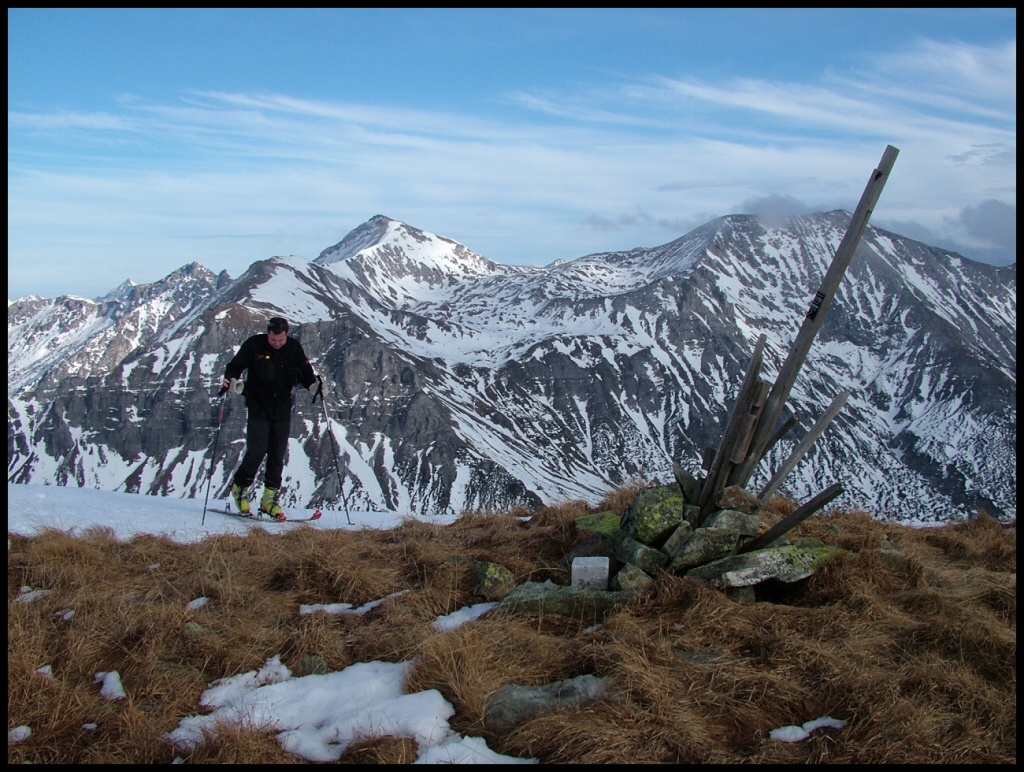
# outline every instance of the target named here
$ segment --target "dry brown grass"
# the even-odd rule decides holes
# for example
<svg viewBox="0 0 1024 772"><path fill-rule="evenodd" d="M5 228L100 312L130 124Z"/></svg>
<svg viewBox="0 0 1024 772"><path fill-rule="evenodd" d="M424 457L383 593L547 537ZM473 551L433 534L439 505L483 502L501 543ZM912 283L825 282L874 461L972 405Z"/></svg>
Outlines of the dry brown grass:
<svg viewBox="0 0 1024 772"><path fill-rule="evenodd" d="M479 601L470 559L501 563L523 581L570 582L563 558L578 538L573 518L602 509L624 510L638 486L626 486L592 510L577 501L531 513L467 513L449 527L410 521L388 531L325 531L309 525L285 533L214 537L187 546L149 535L123 541L100 529L76 539L55 530L30 538L14 536L8 562L8 725L31 725L32 737L8 747L9 763L167 763L178 754L163 737L197 709L200 696L213 680L258 668L274 654L301 676L304 655L320 655L332 671L367 660L416 661L407 690L438 689L457 709L450 724L459 734L481 736L499 753L554 763L1016 763L1016 533L982 514L965 523L921 530L879 521L862 512L834 511L804 522L797 530L848 550L807 581L778 588L776 602L740 603L694 580L668 575L592 630L576 619L554 616L485 617L450 632L433 631L431 620ZM614 689L597 701L536 718L506 733L490 733L483 723L486 700L505 684L539 685L588 673L608 678ZM190 763L304 763L282 751L272 733L233 728L198 748L187 758ZM385 737L350 746L340 763L408 764L418 756L414 742ZM818 729L804 742L788 744L769 738L771 729L828 715L848 722L844 729ZM359 605L407 589L363 616L299 615L299 604L348 602ZM108 703L92 680L97 671L119 671L129 696ZM51 591L32 603L11 603L23 585ZM796 505L777 498L766 509L765 520L782 518ZM685 654L720 655L715 661L695 665ZM192 612L185 605L201 595L213 601ZM35 672L44 663L53 666L52 680Z"/></svg>

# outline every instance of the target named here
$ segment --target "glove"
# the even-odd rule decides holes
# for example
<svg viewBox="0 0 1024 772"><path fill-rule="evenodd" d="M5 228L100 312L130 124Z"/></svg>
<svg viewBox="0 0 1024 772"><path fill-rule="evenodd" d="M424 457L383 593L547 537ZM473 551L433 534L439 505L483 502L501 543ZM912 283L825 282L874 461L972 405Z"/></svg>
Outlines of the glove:
<svg viewBox="0 0 1024 772"><path fill-rule="evenodd" d="M323 398L323 384L322 377L317 376L317 380L308 387L308 389L312 395L313 399L313 403L315 403L318 397L322 402Z"/></svg>
<svg viewBox="0 0 1024 772"><path fill-rule="evenodd" d="M237 378L224 379L218 395L222 396L229 390L237 394L242 394L245 386L245 382Z"/></svg>

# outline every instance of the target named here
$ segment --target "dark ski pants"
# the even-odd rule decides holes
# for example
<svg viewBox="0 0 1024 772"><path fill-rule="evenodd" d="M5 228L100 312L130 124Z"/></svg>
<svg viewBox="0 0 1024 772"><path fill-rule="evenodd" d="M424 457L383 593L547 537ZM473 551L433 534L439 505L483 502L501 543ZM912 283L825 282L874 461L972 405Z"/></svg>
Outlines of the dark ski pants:
<svg viewBox="0 0 1024 772"><path fill-rule="evenodd" d="M267 461L264 482L266 487L277 489L281 488L283 470L290 430L290 416L284 420L271 421L253 417L251 412L247 423L246 442L246 451L240 466L234 476L233 482L246 490L254 481L260 465L266 455Z"/></svg>

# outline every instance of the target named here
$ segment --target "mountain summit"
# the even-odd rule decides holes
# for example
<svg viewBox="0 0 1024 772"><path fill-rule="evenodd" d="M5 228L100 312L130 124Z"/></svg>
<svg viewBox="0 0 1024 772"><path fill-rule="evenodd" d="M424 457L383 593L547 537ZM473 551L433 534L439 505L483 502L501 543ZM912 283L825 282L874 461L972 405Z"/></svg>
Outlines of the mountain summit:
<svg viewBox="0 0 1024 772"><path fill-rule="evenodd" d="M590 501L635 478L670 480L673 462L698 473L703 450L717 445L759 334L767 335L764 376L774 379L849 222L849 213L836 211L794 218L777 227L740 214L719 218L663 246L589 255L543 267L503 266L453 241L378 214L311 261L292 256L257 261L238 280L191 265L152 285L126 285L103 300L22 298L9 306L9 481L67 484L177 496L202 496L212 474L214 496L223 496L239 456L245 416L240 402L226 419L216 459L211 448L220 374L239 343L273 315L286 316L327 384L328 420L299 394L285 482L286 506L340 506L422 513L502 509L580 498ZM835 481L848 492L834 503L905 521L932 522L961 518L980 506L1000 517L1016 514L1015 268L991 267L868 225L787 404L798 425L770 450L751 483L765 482L842 389L852 392L842 412L788 478L781 492L802 501Z"/></svg>
<svg viewBox="0 0 1024 772"><path fill-rule="evenodd" d="M396 307L413 305L428 298L441 299L463 282L491 275L502 270L501 266L449 239L443 238L381 215L377 215L351 232L338 244L323 251L313 262L330 270L342 279L358 285L383 302Z"/></svg>

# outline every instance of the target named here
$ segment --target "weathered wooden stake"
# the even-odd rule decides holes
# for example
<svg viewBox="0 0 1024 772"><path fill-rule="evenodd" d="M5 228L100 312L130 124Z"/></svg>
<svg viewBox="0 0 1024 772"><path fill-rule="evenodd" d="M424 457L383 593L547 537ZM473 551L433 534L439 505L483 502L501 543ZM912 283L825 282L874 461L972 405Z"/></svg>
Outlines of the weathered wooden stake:
<svg viewBox="0 0 1024 772"><path fill-rule="evenodd" d="M763 534L745 543L737 550L737 554L741 554L766 547L781 536L809 517L843 492L843 487L838 483L834 483L779 522Z"/></svg>
<svg viewBox="0 0 1024 772"><path fill-rule="evenodd" d="M733 476L736 484L745 487L756 465L760 461L804 360L827 312L891 170L899 151L890 145L886 149L877 169L873 171L845 234L828 269L819 289L812 300L801 327L769 395L751 442L751 448L746 461Z"/></svg>
<svg viewBox="0 0 1024 772"><path fill-rule="evenodd" d="M721 442L713 459L698 500L700 512L693 527L698 527L714 507L715 496L732 467L730 460L736 443L745 439L739 434L755 393L763 360L766 341L766 335L762 334L758 339L745 377L740 389Z"/></svg>
<svg viewBox="0 0 1024 772"><path fill-rule="evenodd" d="M797 446L772 478L758 494L758 498L765 501L778 490L781 484L812 445L828 426L842 408L850 394L850 390L842 390L833 400L826 412L821 417Z"/></svg>
<svg viewBox="0 0 1024 772"><path fill-rule="evenodd" d="M796 415L791 414L779 427L767 444L762 452L761 458L758 459L759 462L771 449L779 441L796 425L797 421Z"/></svg>
<svg viewBox="0 0 1024 772"><path fill-rule="evenodd" d="M772 384L762 379L758 379L753 390L749 406L738 435L739 439L733 449L730 458L732 464L741 464L745 461L753 433L770 390Z"/></svg>

